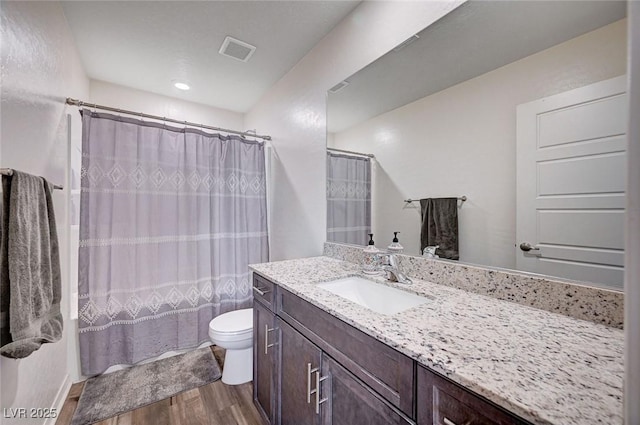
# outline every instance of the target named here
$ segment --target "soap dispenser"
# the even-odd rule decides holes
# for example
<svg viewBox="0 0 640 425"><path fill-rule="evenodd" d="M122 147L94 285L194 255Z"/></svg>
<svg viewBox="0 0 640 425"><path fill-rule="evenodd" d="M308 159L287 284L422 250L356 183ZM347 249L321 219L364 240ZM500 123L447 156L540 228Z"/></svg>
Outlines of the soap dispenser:
<svg viewBox="0 0 640 425"><path fill-rule="evenodd" d="M395 254L399 254L403 252L404 248L399 242L397 235L397 234L401 232L395 231L397 232L392 232L394 233L394 237L391 244L387 247L388 251Z"/></svg>
<svg viewBox="0 0 640 425"><path fill-rule="evenodd" d="M363 251L363 272L369 274L376 274L378 271L378 258L379 250L375 246L373 238L373 232L369 234L370 239L367 246Z"/></svg>

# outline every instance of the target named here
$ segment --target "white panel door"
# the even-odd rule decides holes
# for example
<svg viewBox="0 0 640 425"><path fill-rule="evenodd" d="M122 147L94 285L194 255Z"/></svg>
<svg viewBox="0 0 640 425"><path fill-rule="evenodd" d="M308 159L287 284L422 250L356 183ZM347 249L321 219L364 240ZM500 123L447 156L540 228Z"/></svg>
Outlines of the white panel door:
<svg viewBox="0 0 640 425"><path fill-rule="evenodd" d="M624 268L624 220L626 173L626 134L627 122L626 77L622 76L517 106L517 268L521 270L590 282L600 286L622 289Z"/></svg>

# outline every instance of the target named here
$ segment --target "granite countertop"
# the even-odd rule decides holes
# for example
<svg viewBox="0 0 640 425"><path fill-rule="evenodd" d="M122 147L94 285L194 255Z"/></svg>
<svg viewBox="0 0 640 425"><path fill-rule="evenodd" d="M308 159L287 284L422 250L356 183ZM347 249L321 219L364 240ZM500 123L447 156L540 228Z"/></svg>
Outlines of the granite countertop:
<svg viewBox="0 0 640 425"><path fill-rule="evenodd" d="M624 334L622 330L472 293L426 281L414 279L412 285L396 284L377 276L371 279L403 290L429 296L433 301L391 316L379 314L316 286L317 283L355 275L372 278L361 273L359 265L326 257L314 257L252 265L251 269L284 288L456 382L535 424L623 424L623 364Z"/></svg>

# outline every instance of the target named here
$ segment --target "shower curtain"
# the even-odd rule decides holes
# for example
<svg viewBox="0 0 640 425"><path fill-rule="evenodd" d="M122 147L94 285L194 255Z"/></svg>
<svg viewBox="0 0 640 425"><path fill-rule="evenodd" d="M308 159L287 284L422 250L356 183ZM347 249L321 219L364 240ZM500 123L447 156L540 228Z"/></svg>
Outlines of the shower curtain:
<svg viewBox="0 0 640 425"><path fill-rule="evenodd" d="M132 364L168 351L193 347L208 340L208 322L223 312L251 306L252 294L248 264L268 261L264 144L234 136L210 134L191 128L177 128L155 123L83 110L79 268L79 337L82 374L96 375L114 364Z"/></svg>
<svg viewBox="0 0 640 425"><path fill-rule="evenodd" d="M367 234L371 232L371 162L369 158L327 152L327 241L341 243L366 245L368 241Z"/></svg>

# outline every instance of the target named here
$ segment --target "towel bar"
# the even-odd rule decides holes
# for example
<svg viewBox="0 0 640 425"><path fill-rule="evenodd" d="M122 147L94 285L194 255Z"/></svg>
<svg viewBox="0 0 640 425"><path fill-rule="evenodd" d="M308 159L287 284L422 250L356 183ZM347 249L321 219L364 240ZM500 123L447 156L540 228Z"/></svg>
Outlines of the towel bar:
<svg viewBox="0 0 640 425"><path fill-rule="evenodd" d="M463 202L467 200L467 197L463 195L463 196L456 198L459 200ZM404 200L405 203L409 203L409 204L417 200L409 198L409 199Z"/></svg>
<svg viewBox="0 0 640 425"><path fill-rule="evenodd" d="M14 170L10 168L0 168L0 175L4 175L11 176L13 175ZM55 185L54 183L53 188L59 190L63 190L63 187L58 185Z"/></svg>

